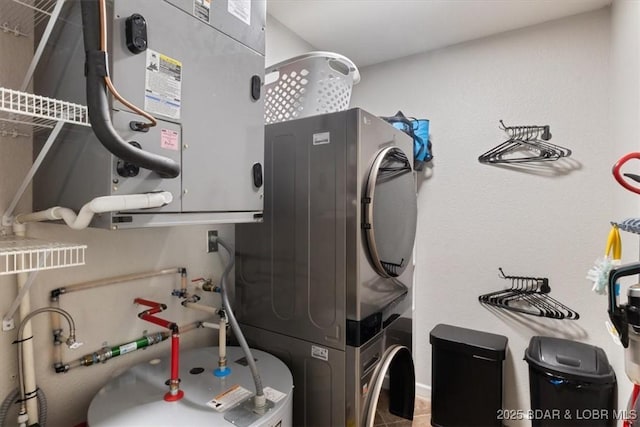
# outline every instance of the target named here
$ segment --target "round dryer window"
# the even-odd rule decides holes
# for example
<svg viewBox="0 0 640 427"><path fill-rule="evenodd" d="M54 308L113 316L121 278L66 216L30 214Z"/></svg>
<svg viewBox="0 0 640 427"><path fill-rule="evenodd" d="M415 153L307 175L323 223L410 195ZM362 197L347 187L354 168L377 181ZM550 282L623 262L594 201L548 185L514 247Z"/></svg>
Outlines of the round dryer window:
<svg viewBox="0 0 640 427"><path fill-rule="evenodd" d="M409 159L405 153L397 147L387 147L379 152L370 170L365 190L364 216L365 234L371 262L379 274L384 277L397 277L403 272L411 261L416 229L417 217L417 197L413 170Z"/></svg>

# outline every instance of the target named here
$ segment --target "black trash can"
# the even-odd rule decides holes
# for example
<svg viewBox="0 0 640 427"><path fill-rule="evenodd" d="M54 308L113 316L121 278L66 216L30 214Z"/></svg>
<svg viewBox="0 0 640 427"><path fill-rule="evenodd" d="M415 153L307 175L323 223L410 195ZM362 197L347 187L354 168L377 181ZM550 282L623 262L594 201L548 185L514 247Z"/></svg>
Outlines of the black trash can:
<svg viewBox="0 0 640 427"><path fill-rule="evenodd" d="M603 350L598 347L560 338L533 336L524 354L529 367L530 392L532 427L561 426L616 426L617 390L616 376Z"/></svg>
<svg viewBox="0 0 640 427"><path fill-rule="evenodd" d="M479 427L502 426L499 416L502 408L503 376L503 364L506 354L507 338L503 336L439 323L430 333L430 342L432 346L432 366L431 425L441 427Z"/></svg>

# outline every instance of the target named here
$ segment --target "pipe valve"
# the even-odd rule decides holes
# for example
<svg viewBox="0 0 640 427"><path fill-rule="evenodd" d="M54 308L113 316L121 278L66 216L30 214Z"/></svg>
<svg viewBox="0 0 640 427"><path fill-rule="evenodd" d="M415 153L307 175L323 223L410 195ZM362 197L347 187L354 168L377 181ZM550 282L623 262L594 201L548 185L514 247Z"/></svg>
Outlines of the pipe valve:
<svg viewBox="0 0 640 427"><path fill-rule="evenodd" d="M75 336L76 335L71 335L66 341L67 346L72 350L74 350L82 346L84 344L81 342L76 341Z"/></svg>

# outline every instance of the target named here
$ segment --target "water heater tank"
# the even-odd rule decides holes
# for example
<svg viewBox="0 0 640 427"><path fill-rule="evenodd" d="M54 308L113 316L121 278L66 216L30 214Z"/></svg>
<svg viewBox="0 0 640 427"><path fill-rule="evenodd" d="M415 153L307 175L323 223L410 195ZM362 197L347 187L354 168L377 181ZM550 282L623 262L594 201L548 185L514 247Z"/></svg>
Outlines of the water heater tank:
<svg viewBox="0 0 640 427"><path fill-rule="evenodd" d="M91 402L88 413L88 425L92 427L153 426L187 426L288 427L292 426L293 394L293 378L285 364L270 354L257 350L251 350L263 382L268 409L261 415L246 409L244 405L255 390L252 376L243 353L240 347L227 347L227 356L232 373L224 377L216 377L213 372L218 365L218 347L208 347L185 351L180 354L180 387L184 394L183 398L175 402L167 402L162 398L169 388L165 385L170 369L170 358L157 359L137 365L112 380L99 391Z"/></svg>

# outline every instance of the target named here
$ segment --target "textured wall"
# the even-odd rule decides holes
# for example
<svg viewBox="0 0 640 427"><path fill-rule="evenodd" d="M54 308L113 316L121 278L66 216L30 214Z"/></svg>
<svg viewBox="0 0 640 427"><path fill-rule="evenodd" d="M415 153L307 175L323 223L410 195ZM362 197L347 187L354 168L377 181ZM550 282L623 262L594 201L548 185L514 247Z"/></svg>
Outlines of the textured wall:
<svg viewBox="0 0 640 427"><path fill-rule="evenodd" d="M624 377L622 352L605 330L606 299L593 293L584 276L596 258L602 256L610 222L633 214L614 204L622 189L614 181L609 170L617 157L610 118L610 90L611 14L609 8L362 69L362 81L355 89L351 104L381 115L393 115L399 108L406 114L431 119L434 159L432 168L420 178L414 321L416 369L420 392L427 393L431 381L431 349L428 333L438 322L506 335L510 343L506 362L505 403L509 409L529 409L528 371L522 355L532 335L549 335L569 338L604 347L621 381ZM477 156L507 139L498 127L499 118L509 125L550 124L554 143L573 149L572 162L527 170L516 170L479 164ZM507 283L498 277L498 266L508 274L549 277L553 297L580 312L579 321L545 319L486 308L477 302L479 295L503 288ZM627 259L637 259L637 240L625 235ZM626 401L628 385L621 386L621 401Z"/></svg>

